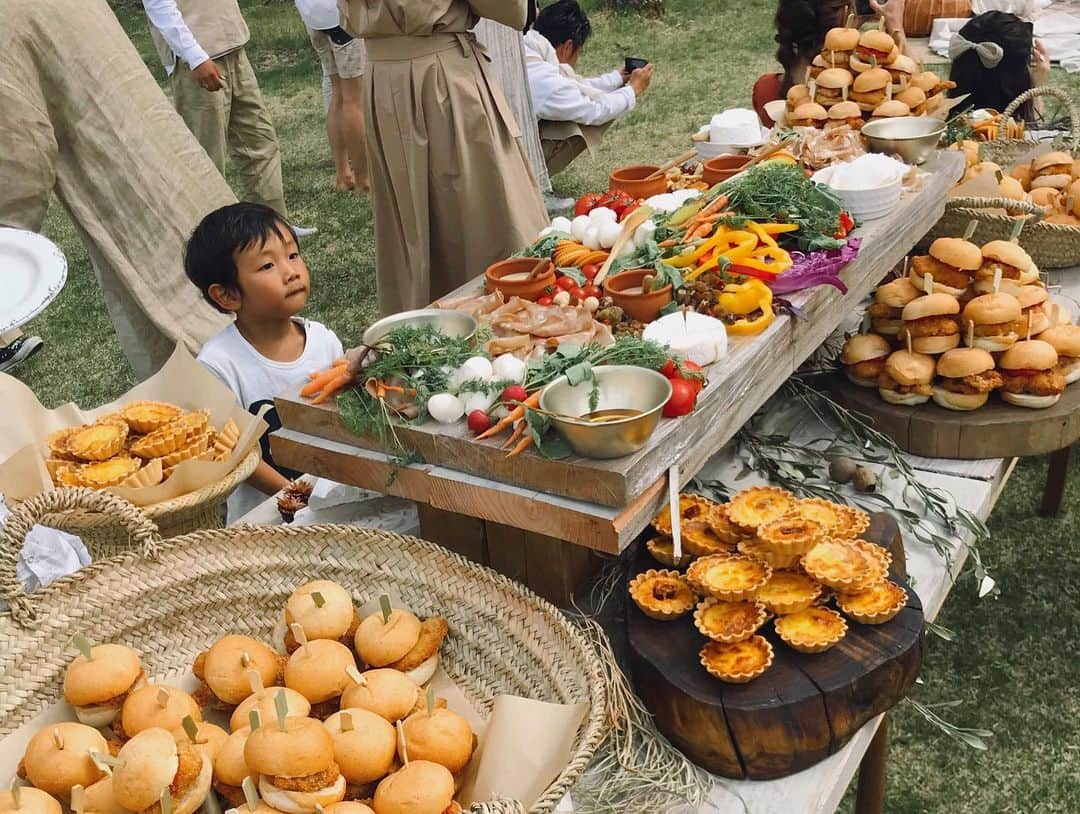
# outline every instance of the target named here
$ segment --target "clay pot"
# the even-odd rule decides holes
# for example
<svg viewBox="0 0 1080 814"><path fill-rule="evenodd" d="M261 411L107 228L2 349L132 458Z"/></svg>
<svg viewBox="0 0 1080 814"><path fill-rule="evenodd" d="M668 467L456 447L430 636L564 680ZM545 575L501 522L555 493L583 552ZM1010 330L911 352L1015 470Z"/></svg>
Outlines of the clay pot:
<svg viewBox="0 0 1080 814"><path fill-rule="evenodd" d="M703 164L702 181L710 186L727 180L745 168L751 160L750 156L740 155L728 155L724 154L710 159Z"/></svg>
<svg viewBox="0 0 1080 814"><path fill-rule="evenodd" d="M536 279L521 278L517 280L517 275L529 274L540 260L533 257L520 257L502 260L488 267L485 274L487 291L500 290L506 299L516 296L527 300L534 301L545 293L548 288L554 288L556 279L554 264L550 264L546 272Z"/></svg>
<svg viewBox="0 0 1080 814"><path fill-rule="evenodd" d="M643 323L647 323L657 319L662 308L672 301L673 293L670 284L659 290L647 292L640 291L644 276L655 274L655 270L650 268L640 268L623 271L608 278L603 283L604 294L612 298L614 305L618 306L633 319Z"/></svg>
<svg viewBox="0 0 1080 814"><path fill-rule="evenodd" d="M662 174L656 179L645 181L646 177L659 169L658 165L633 165L616 169L611 172L609 178L609 190L623 190L634 198L643 199L656 195L665 193L667 189L667 178Z"/></svg>

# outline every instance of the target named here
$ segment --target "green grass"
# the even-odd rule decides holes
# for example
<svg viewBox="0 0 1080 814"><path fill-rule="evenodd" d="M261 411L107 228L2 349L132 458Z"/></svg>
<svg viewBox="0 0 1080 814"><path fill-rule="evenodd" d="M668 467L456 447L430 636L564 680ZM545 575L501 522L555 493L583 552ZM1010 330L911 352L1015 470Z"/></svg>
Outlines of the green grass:
<svg viewBox="0 0 1080 814"><path fill-rule="evenodd" d="M990 522L994 537L984 553L1002 587L999 599L977 601L969 580L953 592L940 621L958 634L954 643L930 639L918 698L928 704L960 702L942 713L960 725L994 730L990 751L982 754L955 744L905 708L895 712L886 809L890 814L957 813L1045 814L1080 810L1080 692L1075 688L1080 662L1080 567L1072 553L1080 528L1068 509L1059 521L1034 517L1045 471L1044 458L1021 463ZM613 127L596 155L581 158L556 180L556 190L565 196L606 187L606 170L621 163L674 155L683 149L688 134L724 106L747 104L755 76L774 68L771 20L774 0L744 0L740 3L669 0L667 17L657 21L594 11L594 38L580 66L584 73L608 70L628 54L650 58L658 65L652 88L633 115ZM333 173L323 129L319 66L291 2L242 2L253 35L249 50L283 149L287 198L295 222L318 225L320 233L304 242L304 251L315 282L308 314L329 324L348 346L375 315L374 250L369 202L333 192ZM66 250L71 268L68 285L53 305L25 328L44 337L46 348L17 372L48 406L71 400L89 406L114 398L134 383L119 349L87 257L61 207L53 205L44 231ZM161 74L138 3L120 5L120 18L156 76ZM1053 81L1080 98L1080 78L1054 70ZM1074 504L1080 484L1074 474L1064 504Z"/></svg>

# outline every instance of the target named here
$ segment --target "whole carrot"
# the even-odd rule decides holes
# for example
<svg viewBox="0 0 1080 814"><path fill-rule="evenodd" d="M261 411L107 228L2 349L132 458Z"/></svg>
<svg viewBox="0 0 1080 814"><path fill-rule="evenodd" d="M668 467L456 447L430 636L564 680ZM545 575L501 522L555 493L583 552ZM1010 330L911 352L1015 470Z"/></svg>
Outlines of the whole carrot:
<svg viewBox="0 0 1080 814"><path fill-rule="evenodd" d="M531 433L526 433L519 443L507 454L507 457L515 457L519 455L533 443L533 437Z"/></svg>
<svg viewBox="0 0 1080 814"><path fill-rule="evenodd" d="M491 427L476 437L477 440L482 440L498 434L518 420L524 417L526 407L530 407L534 408L539 406L540 390L531 395L512 410L506 416Z"/></svg>
<svg viewBox="0 0 1080 814"><path fill-rule="evenodd" d="M320 391L328 384L343 373L347 367L343 364L318 373L301 389L300 394L305 397L309 397L314 395Z"/></svg>
<svg viewBox="0 0 1080 814"><path fill-rule="evenodd" d="M312 401L313 404L321 404L348 387L352 383L353 378L347 371L343 369L340 374L330 381Z"/></svg>

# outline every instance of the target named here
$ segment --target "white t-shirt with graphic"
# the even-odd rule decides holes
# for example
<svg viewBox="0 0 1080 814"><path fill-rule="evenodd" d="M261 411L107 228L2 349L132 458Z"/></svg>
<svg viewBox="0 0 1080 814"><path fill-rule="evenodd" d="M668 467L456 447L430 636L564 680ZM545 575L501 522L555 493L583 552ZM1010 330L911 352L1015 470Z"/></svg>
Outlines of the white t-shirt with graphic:
<svg viewBox="0 0 1080 814"><path fill-rule="evenodd" d="M232 390L243 407L254 415L266 404L270 408L263 416L270 428L260 440L264 460L287 477L296 477L299 473L276 466L270 454L269 434L281 426L273 401L274 397L306 380L308 373L327 368L344 353L341 342L334 333L319 322L295 318L305 332L305 347L299 358L291 362L280 362L265 358L240 333L233 323L206 342L196 359ZM265 495L247 484L242 484L228 500L229 522L235 520L266 499Z"/></svg>

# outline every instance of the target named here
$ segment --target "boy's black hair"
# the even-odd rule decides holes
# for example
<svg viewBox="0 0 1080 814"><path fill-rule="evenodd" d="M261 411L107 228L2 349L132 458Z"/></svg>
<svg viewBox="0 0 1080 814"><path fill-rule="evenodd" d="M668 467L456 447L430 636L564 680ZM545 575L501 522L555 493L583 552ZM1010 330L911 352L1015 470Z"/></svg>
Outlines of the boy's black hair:
<svg viewBox="0 0 1080 814"><path fill-rule="evenodd" d="M576 0L555 0L557 1L541 9L536 18L533 28L549 40L555 48L568 40L573 41L575 50L580 49L591 35L591 25L586 14Z"/></svg>
<svg viewBox="0 0 1080 814"><path fill-rule="evenodd" d="M212 285L216 284L238 291L238 272L235 260L235 254L257 244L261 249L272 233L285 240L287 234L296 239L292 228L276 211L266 205L248 202L240 202L217 209L205 216L190 236L185 249L184 266L187 277L199 288L207 302L220 312L229 313L211 298L208 291Z"/></svg>

